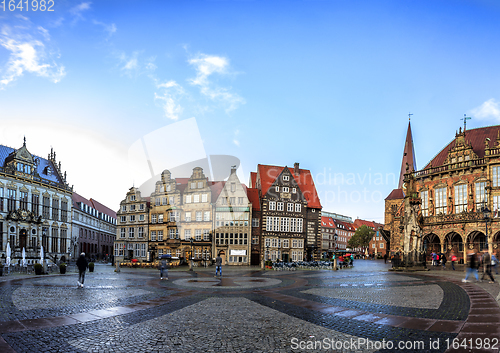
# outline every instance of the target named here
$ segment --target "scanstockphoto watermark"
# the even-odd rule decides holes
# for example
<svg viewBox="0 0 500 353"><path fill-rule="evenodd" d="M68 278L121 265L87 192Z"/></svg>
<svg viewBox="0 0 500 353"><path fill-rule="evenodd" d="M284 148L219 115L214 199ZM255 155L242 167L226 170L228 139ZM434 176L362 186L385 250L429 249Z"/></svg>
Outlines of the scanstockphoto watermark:
<svg viewBox="0 0 500 353"><path fill-rule="evenodd" d="M396 185L396 175L393 173L387 173L373 172L370 167L366 173L355 173L349 172L345 173L339 172L332 172L332 168L323 168L323 170L317 173L314 177L314 181L317 186L332 185L364 186L373 186Z"/></svg>
<svg viewBox="0 0 500 353"><path fill-rule="evenodd" d="M440 349L441 346L446 347L446 342L439 339L419 340L396 341L386 340L371 340L367 338L353 338L346 340L340 340L326 337L320 340L301 340L298 338L291 338L291 349L295 351L308 351L312 350L335 351L352 350L356 351L373 350L412 350L416 351L423 350L429 350Z"/></svg>

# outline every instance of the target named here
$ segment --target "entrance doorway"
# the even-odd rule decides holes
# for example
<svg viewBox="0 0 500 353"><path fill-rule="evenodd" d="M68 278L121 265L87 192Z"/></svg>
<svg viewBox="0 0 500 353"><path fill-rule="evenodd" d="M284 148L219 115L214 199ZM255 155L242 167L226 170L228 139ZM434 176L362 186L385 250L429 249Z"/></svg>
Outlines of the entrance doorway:
<svg viewBox="0 0 500 353"><path fill-rule="evenodd" d="M221 250L219 253L219 255L222 259L222 265L225 265L226 263L226 255L224 250Z"/></svg>
<svg viewBox="0 0 500 353"><path fill-rule="evenodd" d="M26 229L21 229L20 232L20 249L22 250L24 247L26 250L27 242L27 233Z"/></svg>

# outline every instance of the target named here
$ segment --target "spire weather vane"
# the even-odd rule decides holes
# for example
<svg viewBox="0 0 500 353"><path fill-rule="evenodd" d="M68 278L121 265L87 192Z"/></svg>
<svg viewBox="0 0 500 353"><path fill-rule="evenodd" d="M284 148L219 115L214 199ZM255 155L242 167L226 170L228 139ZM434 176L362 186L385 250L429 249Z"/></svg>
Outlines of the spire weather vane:
<svg viewBox="0 0 500 353"><path fill-rule="evenodd" d="M471 119L471 117L467 117L465 113L464 116L465 117L460 119L460 120L464 120L464 133L466 129L466 121Z"/></svg>
<svg viewBox="0 0 500 353"><path fill-rule="evenodd" d="M409 121L411 120L411 116L414 115L412 113L408 113Z"/></svg>

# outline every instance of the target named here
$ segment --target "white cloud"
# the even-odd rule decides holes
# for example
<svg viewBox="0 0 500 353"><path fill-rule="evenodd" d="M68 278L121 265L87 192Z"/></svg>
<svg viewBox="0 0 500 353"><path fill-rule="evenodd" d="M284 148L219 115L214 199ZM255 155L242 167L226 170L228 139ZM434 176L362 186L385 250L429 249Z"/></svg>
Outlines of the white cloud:
<svg viewBox="0 0 500 353"><path fill-rule="evenodd" d="M91 2L84 2L77 5L70 9L70 13L78 17L81 17L81 13L85 11L90 9Z"/></svg>
<svg viewBox="0 0 500 353"><path fill-rule="evenodd" d="M237 137L239 134L240 132L237 128L234 132L234 136L233 143L237 146L239 147L240 146L240 142Z"/></svg>
<svg viewBox="0 0 500 353"><path fill-rule="evenodd" d="M4 67L0 69L0 89L4 89L8 84L20 77L26 72L34 74L38 76L45 77L55 83L59 82L66 75L64 66L57 63L52 59L53 54L49 52L42 40L49 41L50 39L49 32L41 27L37 27L40 34L41 33L43 38L34 38L31 34L27 33L31 28L19 27L15 27L14 31L10 26L3 26L0 35L0 45L10 53L7 61Z"/></svg>
<svg viewBox="0 0 500 353"><path fill-rule="evenodd" d="M239 140L235 139L234 138L233 142L235 145L239 147L240 145L240 144Z"/></svg>
<svg viewBox="0 0 500 353"><path fill-rule="evenodd" d="M181 96L185 93L182 87L174 81L171 80L164 83L156 83L156 87L162 91L161 95L155 92L155 100L159 100L162 101L162 107L164 111L165 117L172 120L178 120L180 115L183 111L182 106L178 102Z"/></svg>
<svg viewBox="0 0 500 353"><path fill-rule="evenodd" d="M491 98L479 106L471 110L470 109L470 114L474 117L480 120L496 120L500 121L500 109L499 102L492 98Z"/></svg>
<svg viewBox="0 0 500 353"><path fill-rule="evenodd" d="M227 58L218 56L211 56L203 54L200 54L194 58L188 60L189 64L194 66L197 73L196 77L188 80L193 85L200 87L200 92L211 100L223 103L226 107L226 112L236 109L241 104L245 104L245 100L235 93L230 92L228 88L219 87L209 81L209 77L214 74L227 75L229 74L229 62Z"/></svg>
<svg viewBox="0 0 500 353"><path fill-rule="evenodd" d="M105 32L107 33L109 39L114 33L116 33L117 29L116 25L114 23L108 24L96 20L92 20L95 25L102 26Z"/></svg>

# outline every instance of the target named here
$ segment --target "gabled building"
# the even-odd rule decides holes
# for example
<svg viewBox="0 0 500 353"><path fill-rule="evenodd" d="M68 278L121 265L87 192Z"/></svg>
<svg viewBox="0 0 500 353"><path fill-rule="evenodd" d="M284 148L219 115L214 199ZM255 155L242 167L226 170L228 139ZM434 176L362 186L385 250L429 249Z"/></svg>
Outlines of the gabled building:
<svg viewBox="0 0 500 353"><path fill-rule="evenodd" d="M264 165L258 165L257 173L251 176L252 187L258 188L262 213L262 235L261 252L265 254L265 259L275 260L292 261L319 259L321 255L321 204L310 171L299 168L299 164L295 163L294 168Z"/></svg>
<svg viewBox="0 0 500 353"><path fill-rule="evenodd" d="M383 236L381 232L383 225L373 221L365 221L367 220L356 219L353 223L355 230L361 226L364 225L368 227L374 231L374 234L368 245L368 253L376 256L378 255L383 256L388 250L387 242Z"/></svg>
<svg viewBox="0 0 500 353"><path fill-rule="evenodd" d="M246 187L240 181L236 174L236 169L233 168L226 182L221 182L215 185L221 192L212 191L214 195L218 195L214 203L214 225L213 229L214 239L214 256L220 255L224 263L230 265L250 265L251 257L251 232L252 206L248 199Z"/></svg>
<svg viewBox="0 0 500 353"><path fill-rule="evenodd" d="M332 217L322 216L322 223L321 221L322 229L322 257L327 258L325 257L330 257L332 253L336 250L337 237L336 226L335 222Z"/></svg>
<svg viewBox="0 0 500 353"><path fill-rule="evenodd" d="M5 260L7 243L11 249L11 263L17 264L22 257L22 250L25 248L27 264L39 263L41 246L43 246L45 258L54 262L69 260L71 241L71 231L72 189L66 181L66 173L61 173L61 164L56 162L56 153L51 150L47 159L39 157L30 153L26 146L26 139L19 150L0 145L0 252Z"/></svg>
<svg viewBox="0 0 500 353"><path fill-rule="evenodd" d="M126 261L130 262L133 258L141 262L149 261L148 244L149 222L149 198L143 198L140 191L136 188L132 186L127 193L125 198L120 204L120 209L117 213L117 217L118 221L116 233L116 239L114 245L114 251L115 261L121 262Z"/></svg>

